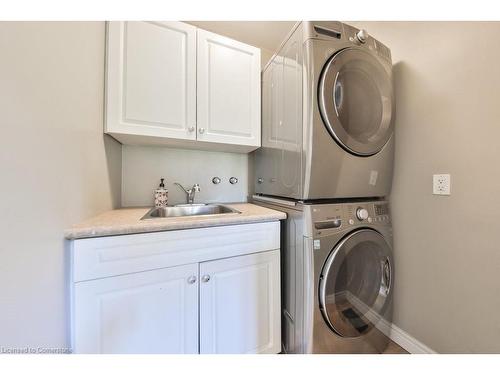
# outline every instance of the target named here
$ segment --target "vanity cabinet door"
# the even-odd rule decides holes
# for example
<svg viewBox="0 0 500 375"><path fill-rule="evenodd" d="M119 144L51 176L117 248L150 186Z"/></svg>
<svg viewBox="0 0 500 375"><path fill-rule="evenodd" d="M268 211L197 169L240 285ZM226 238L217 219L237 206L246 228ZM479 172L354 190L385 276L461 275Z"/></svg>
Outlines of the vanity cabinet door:
<svg viewBox="0 0 500 375"><path fill-rule="evenodd" d="M197 137L198 141L239 145L253 146L254 149L260 146L261 138L260 130L261 126L260 67L260 49L198 28L197 41L197 51L198 55L197 68Z"/></svg>
<svg viewBox="0 0 500 375"><path fill-rule="evenodd" d="M200 353L280 353L281 332L280 327L280 259L279 250L265 252L205 262L200 264Z"/></svg>
<svg viewBox="0 0 500 375"><path fill-rule="evenodd" d="M196 140L196 27L180 22L134 22L108 22L107 38L106 122L106 131L125 144L131 139L139 140L145 137Z"/></svg>
<svg viewBox="0 0 500 375"><path fill-rule="evenodd" d="M130 274L76 283L73 292L73 348L76 353L122 353L126 354L155 353L198 353L198 263Z"/></svg>

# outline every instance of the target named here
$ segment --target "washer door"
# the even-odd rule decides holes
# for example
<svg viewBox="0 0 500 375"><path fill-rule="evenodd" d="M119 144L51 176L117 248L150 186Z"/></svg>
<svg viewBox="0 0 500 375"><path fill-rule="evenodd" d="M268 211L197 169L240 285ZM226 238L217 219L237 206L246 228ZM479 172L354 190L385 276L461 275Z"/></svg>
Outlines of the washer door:
<svg viewBox="0 0 500 375"><path fill-rule="evenodd" d="M326 322L334 332L343 337L357 337L367 333L384 315L390 304L392 296L392 277L393 265L390 247L380 233L372 229L359 229L349 234L340 241L330 253L324 265L319 284L319 299L320 309Z"/></svg>
<svg viewBox="0 0 500 375"><path fill-rule="evenodd" d="M325 66L321 76L318 91L318 97L321 115L328 131L341 146L352 154L360 156L368 156L373 155L380 151L390 138L393 132L393 115L394 109L392 83L391 76L377 59L363 49L353 47L341 50L332 56Z"/></svg>

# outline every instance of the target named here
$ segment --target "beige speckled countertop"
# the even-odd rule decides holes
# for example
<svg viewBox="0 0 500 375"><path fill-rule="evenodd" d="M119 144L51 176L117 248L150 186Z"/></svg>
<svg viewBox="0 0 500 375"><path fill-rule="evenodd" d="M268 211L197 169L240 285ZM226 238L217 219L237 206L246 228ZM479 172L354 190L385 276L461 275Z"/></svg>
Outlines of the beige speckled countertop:
<svg viewBox="0 0 500 375"><path fill-rule="evenodd" d="M69 229L65 231L65 238L73 240L74 239L130 234L153 232L184 229L251 223L281 220L287 218L285 213L248 203L235 203L233 204L223 204L242 212L240 213L176 217L141 220L142 217L148 212L150 208L126 208L109 211L75 225Z"/></svg>

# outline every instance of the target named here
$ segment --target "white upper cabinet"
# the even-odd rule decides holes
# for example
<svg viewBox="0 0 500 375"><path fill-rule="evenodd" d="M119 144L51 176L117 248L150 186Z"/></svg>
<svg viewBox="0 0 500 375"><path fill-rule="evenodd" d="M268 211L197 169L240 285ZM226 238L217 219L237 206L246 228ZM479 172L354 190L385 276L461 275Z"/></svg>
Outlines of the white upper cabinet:
<svg viewBox="0 0 500 375"><path fill-rule="evenodd" d="M107 64L106 131L124 143L132 136L158 137L175 139L192 140L196 139L196 28L190 25L178 22L108 22Z"/></svg>
<svg viewBox="0 0 500 375"><path fill-rule="evenodd" d="M205 142L225 143L260 147L261 114L260 101L260 49L198 28L197 94L198 140Z"/></svg>
<svg viewBox="0 0 500 375"><path fill-rule="evenodd" d="M189 148L244 152L250 152L260 146L260 49L197 28L181 22L135 22L109 22L107 33L106 122L104 131L125 144L161 144Z"/></svg>

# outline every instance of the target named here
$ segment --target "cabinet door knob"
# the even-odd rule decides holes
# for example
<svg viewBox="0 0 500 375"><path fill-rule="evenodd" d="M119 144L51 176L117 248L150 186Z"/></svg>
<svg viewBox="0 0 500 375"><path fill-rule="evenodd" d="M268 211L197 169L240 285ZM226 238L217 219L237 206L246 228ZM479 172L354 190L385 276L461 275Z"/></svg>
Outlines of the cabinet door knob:
<svg viewBox="0 0 500 375"><path fill-rule="evenodd" d="M204 128L200 128L199 131L200 134L202 134L206 131L205 130Z"/></svg>
<svg viewBox="0 0 500 375"><path fill-rule="evenodd" d="M205 283L208 282L210 280L210 276L208 275L204 275L201 280L203 280L201 281Z"/></svg>
<svg viewBox="0 0 500 375"><path fill-rule="evenodd" d="M190 276L187 280L187 281L189 284L193 284L195 283L197 279L196 276Z"/></svg>
<svg viewBox="0 0 500 375"><path fill-rule="evenodd" d="M190 132L194 132L195 128L194 126L190 126L189 128L188 126L188 131Z"/></svg>

